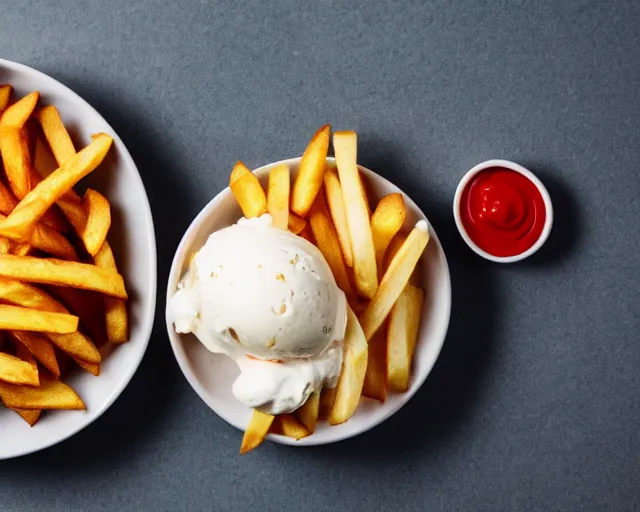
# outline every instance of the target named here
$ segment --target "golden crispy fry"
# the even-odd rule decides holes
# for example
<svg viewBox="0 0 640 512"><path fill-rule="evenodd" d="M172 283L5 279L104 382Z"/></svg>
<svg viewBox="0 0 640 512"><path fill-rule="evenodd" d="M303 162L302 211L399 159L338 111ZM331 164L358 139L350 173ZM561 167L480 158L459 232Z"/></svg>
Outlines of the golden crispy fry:
<svg viewBox="0 0 640 512"><path fill-rule="evenodd" d="M240 450L241 454L247 453L261 444L268 433L274 419L273 415L266 414L256 410L254 410L249 424L244 434Z"/></svg>
<svg viewBox="0 0 640 512"><path fill-rule="evenodd" d="M343 290L348 299L352 299L355 295L348 277L346 269L339 246L338 237L332 224L326 206L324 199L324 195L321 191L310 211L310 225L317 245L327 261L339 287Z"/></svg>
<svg viewBox="0 0 640 512"><path fill-rule="evenodd" d="M392 240L385 253L383 267L385 272L398 251L408 236L405 233L399 232ZM411 275L409 283L417 287L422 287L421 266L420 261L419 261Z"/></svg>
<svg viewBox="0 0 640 512"><path fill-rule="evenodd" d="M122 276L113 271L102 269L92 265L50 258L38 258L26 256L0 255L0 276L2 276L24 281L38 283L65 286L95 291L126 300L127 296Z"/></svg>
<svg viewBox="0 0 640 512"><path fill-rule="evenodd" d="M126 303L124 300L111 297L104 297L105 311L105 321L107 338L110 342L117 343L122 343L128 341L128 316ZM111 248L106 240L101 248L95 256L94 259L95 264L100 268L117 272L116 263ZM81 317L84 322L84 317Z"/></svg>
<svg viewBox="0 0 640 512"><path fill-rule="evenodd" d="M272 217L272 226L284 230L288 229L289 206L290 186L290 172L286 163L273 168L270 172L268 186L267 203L268 211Z"/></svg>
<svg viewBox="0 0 640 512"><path fill-rule="evenodd" d="M62 304L42 290L32 285L11 279L0 278L0 299L13 304L29 308L63 314L69 314L68 309ZM62 350L73 356L91 363L99 363L101 359L99 352L91 340L79 332L73 332L66 334L47 333L47 337ZM24 339L19 339L31 350L31 345ZM42 360L43 365L48 368L50 367ZM83 301L90 306L89 301ZM50 370L55 374L60 372Z"/></svg>
<svg viewBox="0 0 640 512"><path fill-rule="evenodd" d="M32 166L27 137L25 132L19 128L10 126L6 127L0 126L0 152L4 166L7 180L12 191L17 197L23 197L28 193L31 188L31 170Z"/></svg>
<svg viewBox="0 0 640 512"><path fill-rule="evenodd" d="M23 344L18 340L14 338L13 340L16 350L16 356L23 361L28 363L37 374L38 371L37 362L35 358L24 344Z"/></svg>
<svg viewBox="0 0 640 512"><path fill-rule="evenodd" d="M70 137L63 124L57 109L53 106L49 105L41 108L36 112L35 116L38 120L55 158L59 166L74 156L76 152Z"/></svg>
<svg viewBox="0 0 640 512"><path fill-rule="evenodd" d="M294 213L290 211L288 218L288 229L296 235L300 235L304 229L309 225L306 220L298 216Z"/></svg>
<svg viewBox="0 0 640 512"><path fill-rule="evenodd" d="M329 425L336 425L347 421L356 409L361 395L366 371L368 356L368 346L359 321L349 306L347 312L347 324L344 342L344 352L342 369L336 389L335 401L329 417Z"/></svg>
<svg viewBox="0 0 640 512"><path fill-rule="evenodd" d="M28 362L24 361L18 357L13 356L5 353L0 352L0 381L16 384L31 386L39 386L39 381L37 367L35 368Z"/></svg>
<svg viewBox="0 0 640 512"><path fill-rule="evenodd" d="M384 275L377 292L360 318L361 324L367 340L370 340L387 317L397 299L408 282L413 271L429 240L429 234L428 225L423 221L419 221L413 229L393 259Z"/></svg>
<svg viewBox="0 0 640 512"><path fill-rule="evenodd" d="M43 223L39 223L34 226L29 243L35 248L54 256L66 260L77 261L78 257L73 245L60 233Z"/></svg>
<svg viewBox="0 0 640 512"><path fill-rule="evenodd" d="M9 254L11 250L12 246L12 242L8 239L4 237L0 237L0 254Z"/></svg>
<svg viewBox="0 0 640 512"><path fill-rule="evenodd" d="M28 349L31 354L46 368L56 377L60 377L60 371L59 367L53 346L49 340L43 335L39 333L23 331L11 331L12 336Z"/></svg>
<svg viewBox="0 0 640 512"><path fill-rule="evenodd" d="M275 434L282 435L298 440L311 435L311 431L304 426L293 414L276 415L270 429L270 432Z"/></svg>
<svg viewBox="0 0 640 512"><path fill-rule="evenodd" d="M292 192L291 209L301 217L305 217L309 211L315 199L318 192L322 186L326 160L330 139L331 125L323 126L315 133L304 152L301 161L297 177L294 184Z"/></svg>
<svg viewBox="0 0 640 512"><path fill-rule="evenodd" d="M56 231L63 233L70 233L69 225L56 205L54 205L48 209L42 217L40 222ZM33 188L42 181L42 177L33 166L29 168L30 178L30 188Z"/></svg>
<svg viewBox="0 0 640 512"><path fill-rule="evenodd" d="M27 241L35 224L45 213L61 196L81 179L97 167L103 160L113 141L111 137L105 134L98 134L90 144L37 185L25 196L6 219L0 223L0 234L22 242Z"/></svg>
<svg viewBox="0 0 640 512"><path fill-rule="evenodd" d="M39 99L39 93L36 90L16 102L4 111L0 120L0 128L8 127L19 128L23 127L33 112Z"/></svg>
<svg viewBox="0 0 640 512"><path fill-rule="evenodd" d="M99 376L101 368L99 363L92 363L73 357L74 361L83 369L89 373L95 376Z"/></svg>
<svg viewBox="0 0 640 512"><path fill-rule="evenodd" d="M15 409L70 409L82 410L86 409L85 405L73 389L45 371L40 371L40 386L36 387L22 386L0 382L0 398L7 407Z"/></svg>
<svg viewBox="0 0 640 512"><path fill-rule="evenodd" d="M24 307L46 311L61 313L68 313L68 310L61 303L39 288L30 284L4 277L0 277L0 300Z"/></svg>
<svg viewBox="0 0 640 512"><path fill-rule="evenodd" d="M390 390L396 392L404 392L408 390L409 385L411 365L419 328L424 296L424 292L419 288L407 284L392 309L389 319L389 326L387 336L387 368L388 382Z"/></svg>
<svg viewBox="0 0 640 512"><path fill-rule="evenodd" d="M358 168L356 164L357 158L357 136L355 132L335 132L334 137L334 148L340 181L342 187L353 256L353 265L357 291L366 298L372 298L378 288L378 277L373 240L370 221L366 203L362 195Z"/></svg>
<svg viewBox="0 0 640 512"><path fill-rule="evenodd" d="M49 312L28 308L24 308L10 305L0 304L0 329L11 330L20 330L53 333L72 333L77 330L78 322L78 317L67 314Z"/></svg>
<svg viewBox="0 0 640 512"><path fill-rule="evenodd" d="M60 233L41 223L35 225L29 243L25 244L16 244L23 246L21 250L12 250L10 245L10 253L15 254L26 255L30 244L35 248L63 259L78 260L77 254L71 243ZM0 214L0 222L7 218L4 214Z"/></svg>
<svg viewBox="0 0 640 512"><path fill-rule="evenodd" d="M358 172L359 183L360 189L360 194L365 204L368 215L371 217L372 213L369 198L367 192L367 188L365 185L365 181L361 172Z"/></svg>
<svg viewBox="0 0 640 512"><path fill-rule="evenodd" d="M267 201L265 193L256 177L242 162L238 161L234 167L230 177L230 187L240 206L245 217L248 218L258 217L267 211Z"/></svg>
<svg viewBox="0 0 640 512"><path fill-rule="evenodd" d="M109 202L102 194L92 189L88 189L85 194L82 204L86 214L86 224L81 236L88 253L93 257L99 251L106 239L107 234L111 224L111 215Z"/></svg>
<svg viewBox="0 0 640 512"><path fill-rule="evenodd" d="M43 410L37 409L30 410L28 409L12 409L20 416L32 427L36 424L40 417Z"/></svg>
<svg viewBox="0 0 640 512"><path fill-rule="evenodd" d="M329 208L338 236L342 253L345 263L348 267L353 267L353 257L344 201L342 189L337 173L335 169L327 169L324 178L324 184L325 192Z"/></svg>
<svg viewBox="0 0 640 512"><path fill-rule="evenodd" d="M320 392L314 392L309 397L303 406L300 407L295 413L298 419L309 432L310 434L315 431L316 425L318 419L320 403Z"/></svg>
<svg viewBox="0 0 640 512"><path fill-rule="evenodd" d="M25 346L41 364L55 376L60 378L60 369L53 346L49 340L44 335L35 332L21 331L11 331L12 336Z"/></svg>
<svg viewBox="0 0 640 512"><path fill-rule="evenodd" d="M18 203L17 199L13 195L5 185L0 181L0 213L7 215L13 210Z"/></svg>
<svg viewBox="0 0 640 512"><path fill-rule="evenodd" d="M5 85L0 85L0 115L8 106L11 98L11 94L13 89L11 85Z"/></svg>
<svg viewBox="0 0 640 512"><path fill-rule="evenodd" d="M10 241L10 254L18 256L25 256L31 254L32 248L30 244L20 244L14 241Z"/></svg>
<svg viewBox="0 0 640 512"><path fill-rule="evenodd" d="M398 193L392 193L382 198L378 204L371 218L371 226L379 276L384 273L384 255L387 248L392 239L398 232L404 223L407 213L402 194Z"/></svg>
<svg viewBox="0 0 640 512"><path fill-rule="evenodd" d="M368 361L363 388L362 394L370 398L385 402L387 395L387 344L386 329L381 328L368 343Z"/></svg>
<svg viewBox="0 0 640 512"><path fill-rule="evenodd" d="M335 403L336 389L323 388L320 394L319 414L318 417L320 419L328 419L334 404Z"/></svg>

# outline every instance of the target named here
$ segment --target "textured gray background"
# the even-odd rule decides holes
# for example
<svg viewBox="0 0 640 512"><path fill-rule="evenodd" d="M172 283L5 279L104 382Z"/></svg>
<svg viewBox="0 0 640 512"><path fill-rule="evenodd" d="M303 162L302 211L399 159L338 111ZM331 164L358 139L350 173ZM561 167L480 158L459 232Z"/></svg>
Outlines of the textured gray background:
<svg viewBox="0 0 640 512"><path fill-rule="evenodd" d="M128 145L146 184L154 215L159 251L159 308L155 331L142 366L123 395L100 420L70 440L38 454L0 463L0 511L215 510L476 510L640 510L640 382L639 235L640 12L637 1L492 1L488 0L368 1L250 1L3 2L0 18L0 55L41 69L76 90L104 115ZM332 446L301 450L270 444L239 458L240 433L213 414L192 391L171 356L162 316L166 275L179 238L195 214L225 183L236 158L254 166L301 153L313 130L326 122L360 131L360 161L399 183L427 213L443 241L451 266L454 291L452 326L441 357L424 388L401 413L364 436ZM455 229L449 205L462 172L484 159L501 157L516 160L537 172L551 191L557 214L556 227L545 249L525 264L499 266L481 261L463 245Z"/></svg>

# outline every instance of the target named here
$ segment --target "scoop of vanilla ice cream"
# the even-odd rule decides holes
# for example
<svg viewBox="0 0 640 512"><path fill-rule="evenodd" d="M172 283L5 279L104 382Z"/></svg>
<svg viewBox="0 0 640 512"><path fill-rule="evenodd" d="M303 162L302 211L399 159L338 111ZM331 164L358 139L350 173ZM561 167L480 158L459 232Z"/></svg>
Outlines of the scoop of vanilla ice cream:
<svg viewBox="0 0 640 512"><path fill-rule="evenodd" d="M186 279L174 300L174 315L176 328L181 332L193 332L210 351L230 353L239 352L264 360L275 359L282 360L317 357L327 350L334 340L343 340L346 323L346 300L344 294L337 286L331 270L318 248L304 239L289 232L271 227L271 219L268 214L256 219L242 220L237 224L213 233L192 260Z"/></svg>

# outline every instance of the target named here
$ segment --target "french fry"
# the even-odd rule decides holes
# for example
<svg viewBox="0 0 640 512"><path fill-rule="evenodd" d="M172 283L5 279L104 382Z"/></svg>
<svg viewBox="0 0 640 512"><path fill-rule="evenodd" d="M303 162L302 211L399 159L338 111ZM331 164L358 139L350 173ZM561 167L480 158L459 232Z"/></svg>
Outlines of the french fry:
<svg viewBox="0 0 640 512"><path fill-rule="evenodd" d="M0 223L0 234L21 242L28 241L35 224L45 213L61 196L81 179L92 171L101 163L112 144L113 140L108 134L97 134L89 145L79 152L72 158L34 187L19 203L7 218Z"/></svg>
<svg viewBox="0 0 640 512"><path fill-rule="evenodd" d="M0 85L0 115L8 106L10 101L13 88L9 85L5 84L6 85Z"/></svg>
<svg viewBox="0 0 640 512"><path fill-rule="evenodd" d="M410 379L411 364L416 343L420 322L424 293L420 288L407 284L392 309L389 319L389 326L387 336L387 372L389 389L394 392L404 392L408 390Z"/></svg>
<svg viewBox="0 0 640 512"><path fill-rule="evenodd" d="M399 232L391 241L385 253L383 267L385 272L393 258L403 244L407 237L406 233ZM419 261L409 279L409 283L417 287L422 287L421 269L421 265Z"/></svg>
<svg viewBox="0 0 640 512"><path fill-rule="evenodd" d="M311 394L306 401L295 413L298 419L309 432L309 435L315 431L316 425L318 419L320 403L320 391Z"/></svg>
<svg viewBox="0 0 640 512"><path fill-rule="evenodd" d="M383 277L376 294L360 317L360 321L367 340L370 340L385 320L402 291L408 282L429 240L429 230L426 221L419 221L415 226L391 262Z"/></svg>
<svg viewBox="0 0 640 512"><path fill-rule="evenodd" d="M0 381L29 386L39 386L39 381L37 368L34 369L31 364L17 357L4 353L0 352Z"/></svg>
<svg viewBox="0 0 640 512"><path fill-rule="evenodd" d="M30 284L7 278L0 278L0 300L26 308L51 312L69 316L69 311L64 305L42 290ZM73 356L91 363L100 363L101 359L99 352L91 340L80 332L72 332L65 334L47 332L46 336L59 348ZM13 334L30 349L31 346L26 339L22 339L15 333ZM42 362L45 367L50 368L43 360ZM55 374L60 372L50 370Z"/></svg>
<svg viewBox="0 0 640 512"><path fill-rule="evenodd" d="M41 223L35 225L30 241L26 245L31 245L35 248L63 259L78 260L77 254L71 243L60 233ZM7 218L4 214L0 214L0 222Z"/></svg>
<svg viewBox="0 0 640 512"><path fill-rule="evenodd" d="M304 426L293 414L276 415L270 429L270 432L275 434L282 435L298 440L311 435L311 431Z"/></svg>
<svg viewBox="0 0 640 512"><path fill-rule="evenodd" d="M86 223L82 233L81 238L88 252L91 256L95 256L102 246L106 239L107 234L111 224L111 215L109 202L102 194L92 189L87 189L82 204L86 214Z"/></svg>
<svg viewBox="0 0 640 512"><path fill-rule="evenodd" d="M59 165L61 165L74 156L76 152L70 137L63 123L57 110L54 106L48 105L41 108L36 112L35 116L38 120L55 158Z"/></svg>
<svg viewBox="0 0 640 512"><path fill-rule="evenodd" d="M8 127L17 128L22 128L25 124L33 112L39 99L39 93L36 90L17 101L3 112L2 116L0 119L0 129Z"/></svg>
<svg viewBox="0 0 640 512"><path fill-rule="evenodd" d="M12 242L8 239L4 237L0 237L0 254L9 254L11 250L12 246Z"/></svg>
<svg viewBox="0 0 640 512"><path fill-rule="evenodd" d="M54 256L66 260L77 261L78 257L73 245L60 233L43 223L39 223L34 225L29 243L35 248Z"/></svg>
<svg viewBox="0 0 640 512"><path fill-rule="evenodd" d="M95 376L99 376L101 369L100 364L94 363L90 363L77 358L73 358L76 363L83 369L89 373Z"/></svg>
<svg viewBox="0 0 640 512"><path fill-rule="evenodd" d="M330 388L323 388L320 394L319 415L319 419L328 419L332 409L335 402L336 388L328 389Z"/></svg>
<svg viewBox="0 0 640 512"><path fill-rule="evenodd" d="M288 229L295 234L299 236L308 225L306 220L298 216L294 213L290 211L288 218Z"/></svg>
<svg viewBox="0 0 640 512"><path fill-rule="evenodd" d="M330 139L331 125L323 126L315 133L304 152L301 161L297 177L294 183L292 194L291 209L301 217L305 217L309 211L319 191L322 186L326 160Z"/></svg>
<svg viewBox="0 0 640 512"><path fill-rule="evenodd" d="M246 453L252 450L261 444L268 433L274 419L273 415L266 414L254 409L250 422L244 434L240 450L240 454Z"/></svg>
<svg viewBox="0 0 640 512"><path fill-rule="evenodd" d="M31 187L31 160L26 133L20 129L12 126L4 127L0 123L0 150L7 180L12 191L17 197L24 197L29 191ZM5 114L11 109L6 109Z"/></svg>
<svg viewBox="0 0 640 512"><path fill-rule="evenodd" d="M378 277L371 226L366 204L362 195L358 168L356 164L357 158L357 133L352 132L335 132L333 140L336 159L340 181L342 188L348 226L353 254L353 264L356 286L359 293L366 298L372 298L378 287Z"/></svg>
<svg viewBox="0 0 640 512"><path fill-rule="evenodd" d="M111 297L104 297L105 311L105 323L107 338L110 342L117 343L122 343L128 341L128 319L127 306L124 300ZM95 265L103 269L117 272L116 263L111 248L106 240L94 258Z"/></svg>
<svg viewBox="0 0 640 512"><path fill-rule="evenodd" d="M242 162L238 161L234 167L230 177L230 187L240 206L245 217L248 218L258 217L267 211L267 201L265 193L257 178Z"/></svg>
<svg viewBox="0 0 640 512"><path fill-rule="evenodd" d="M337 232L343 257L347 267L353 267L353 256L344 202L343 194L339 179L335 169L327 169L324 178L324 185L326 197L333 222Z"/></svg>
<svg viewBox="0 0 640 512"><path fill-rule="evenodd" d="M86 409L85 405L73 389L44 370L40 372L40 383L39 387L22 386L0 382L0 400L8 407L14 409L53 409L82 410Z"/></svg>
<svg viewBox="0 0 640 512"><path fill-rule="evenodd" d="M335 400L329 416L330 425L341 424L349 419L357 407L363 387L368 357L368 345L360 324L352 310L348 306L347 313L347 324L344 342L343 366L336 389Z"/></svg>
<svg viewBox="0 0 640 512"><path fill-rule="evenodd" d="M0 329L32 331L54 333L71 333L77 331L78 321L78 317L66 314L48 312L39 310L19 307L10 305L0 304Z"/></svg>
<svg viewBox="0 0 640 512"><path fill-rule="evenodd" d="M0 181L0 212L4 215L8 215L15 207L18 203L17 199L13 195L5 185Z"/></svg>
<svg viewBox="0 0 640 512"><path fill-rule="evenodd" d="M370 398L385 402L387 395L387 342L386 329L381 328L368 343L368 361L363 388L362 394Z"/></svg>
<svg viewBox="0 0 640 512"><path fill-rule="evenodd" d="M53 346L49 340L43 335L38 333L23 331L12 331L11 335L27 348L32 355L48 370L56 377L60 377L60 370Z"/></svg>
<svg viewBox="0 0 640 512"><path fill-rule="evenodd" d="M24 344L14 338L13 340L16 351L15 353L18 358L23 361L28 363L30 365L34 372L38 373L38 369L37 362L35 358L27 348Z"/></svg>
<svg viewBox="0 0 640 512"><path fill-rule="evenodd" d="M122 276L114 271L102 269L92 265L50 258L38 258L26 256L0 255L0 276L30 282L62 286L66 286L95 291L126 300L127 296Z"/></svg>
<svg viewBox="0 0 640 512"><path fill-rule="evenodd" d="M287 164L282 164L272 169L269 176L267 200L267 207L272 219L272 226L284 230L288 229L289 206L290 186L290 172Z"/></svg>
<svg viewBox="0 0 640 512"><path fill-rule="evenodd" d="M20 409L14 408L13 410L24 420L32 427L37 423L41 416L42 410L38 409L28 410L30 409Z"/></svg>
<svg viewBox="0 0 640 512"><path fill-rule="evenodd" d="M345 294L348 299L355 297L355 293L351 286L339 246L338 237L331 222L322 192L317 197L310 211L310 224L317 246L320 250L328 263L339 287Z"/></svg>
<svg viewBox="0 0 640 512"><path fill-rule="evenodd" d="M378 275L381 277L384 272L384 255L388 245L401 228L406 218L407 212L402 194L398 193L392 193L382 198L378 204L371 218L371 226L378 270Z"/></svg>

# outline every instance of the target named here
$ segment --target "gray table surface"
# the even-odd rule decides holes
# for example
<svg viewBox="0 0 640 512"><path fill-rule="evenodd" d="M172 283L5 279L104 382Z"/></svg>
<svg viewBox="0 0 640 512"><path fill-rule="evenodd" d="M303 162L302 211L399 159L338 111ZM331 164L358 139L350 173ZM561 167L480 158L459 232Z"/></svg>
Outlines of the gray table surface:
<svg viewBox="0 0 640 512"><path fill-rule="evenodd" d="M68 441L37 454L0 463L0 507L1 511L204 510L388 510L471 511L640 510L640 311L639 307L640 129L640 7L637 1L525 0L335 1L204 1L36 2L3 2L0 18L0 56L36 67L70 86L99 110L127 143L146 184L155 220L159 258L158 315L150 347L136 376L118 401L98 421ZM402 412L362 437L330 446L302 449L267 444L248 456L237 456L241 434L210 411L191 389L174 362L163 323L164 291L170 261L181 235L200 208L224 185L237 158L252 166L299 154L313 131L325 122L360 131L359 160L409 191L433 222L448 255L453 279L453 318L444 350L425 386ZM538 173L551 191L557 215L553 236L540 254L523 264L500 266L482 261L465 247L452 223L451 202L460 175L482 159L514 159Z"/></svg>

